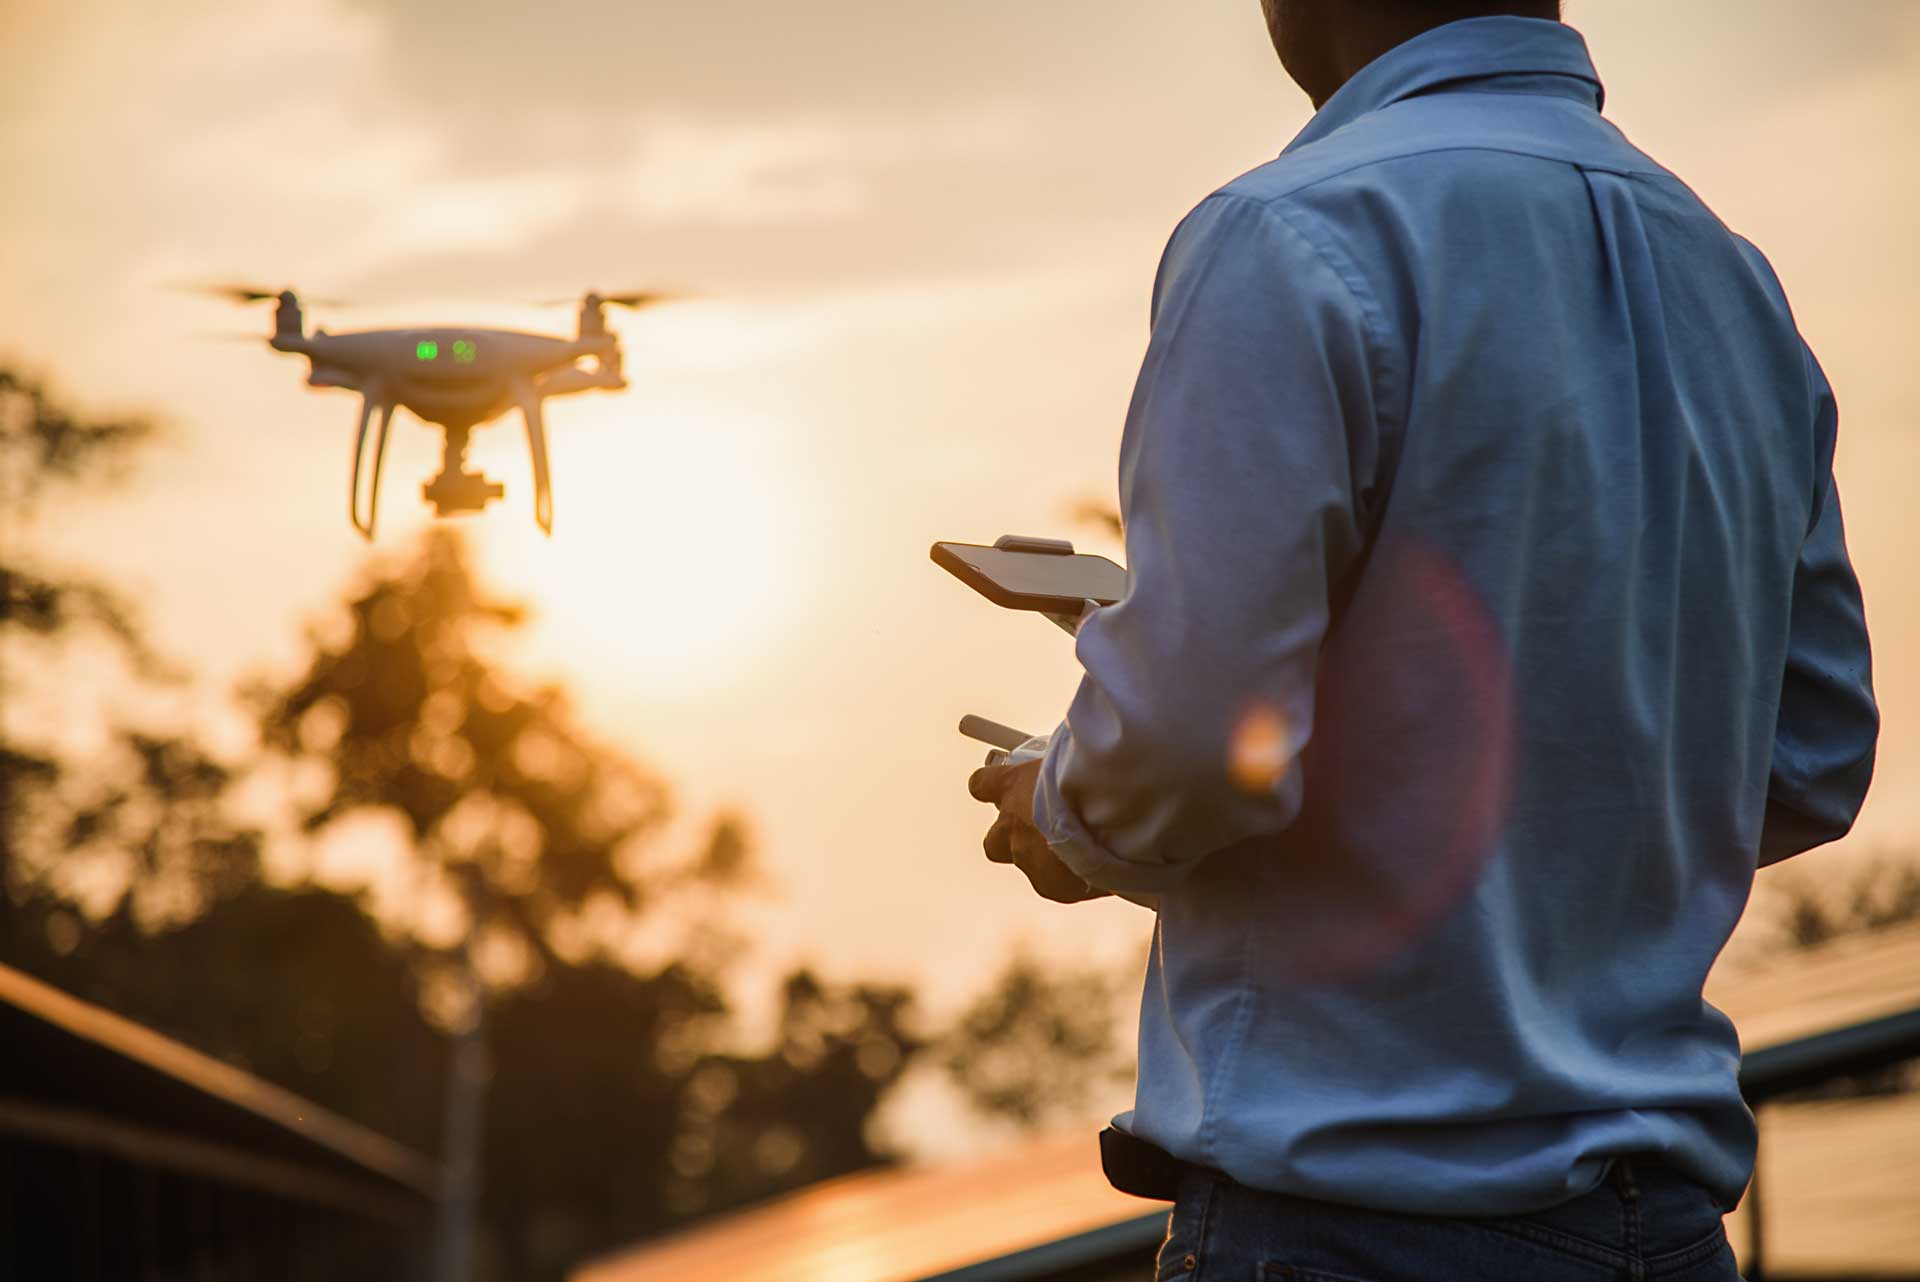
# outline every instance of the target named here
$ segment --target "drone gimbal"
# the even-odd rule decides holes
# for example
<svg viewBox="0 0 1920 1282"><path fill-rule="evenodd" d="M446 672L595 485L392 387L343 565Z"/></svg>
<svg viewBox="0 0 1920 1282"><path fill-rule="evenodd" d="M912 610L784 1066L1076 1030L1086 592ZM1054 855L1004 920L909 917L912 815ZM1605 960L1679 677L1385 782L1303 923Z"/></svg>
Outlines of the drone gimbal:
<svg viewBox="0 0 1920 1282"><path fill-rule="evenodd" d="M484 474L467 470L464 456L469 437L469 429L448 427L446 431L441 473L422 486L422 497L434 506L437 515L442 517L481 511L491 502L504 497L505 486L488 479Z"/></svg>

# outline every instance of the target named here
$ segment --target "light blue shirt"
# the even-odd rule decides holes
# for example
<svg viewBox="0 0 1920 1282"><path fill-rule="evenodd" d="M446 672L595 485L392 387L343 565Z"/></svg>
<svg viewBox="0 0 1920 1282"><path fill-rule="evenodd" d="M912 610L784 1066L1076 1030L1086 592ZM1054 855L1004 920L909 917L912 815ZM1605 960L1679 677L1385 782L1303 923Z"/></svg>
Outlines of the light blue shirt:
<svg viewBox="0 0 1920 1282"><path fill-rule="evenodd" d="M1084 623L1076 647L1086 675L1045 760L1035 817L1063 860L1094 886L1160 897L1143 1007L1134 1134L1255 1187L1404 1212L1459 1215L1523 1213L1588 1192L1617 1153L1656 1151L1732 1205L1751 1176L1756 1132L1738 1091L1736 1030L1701 998L1704 979L1744 908L1757 866L1841 836L1867 790L1877 730L1864 617L1832 478L1836 405L1765 259L1601 117L1602 91L1580 35L1559 23L1500 16L1439 27L1381 57L1338 91L1282 156L1203 201L1173 235L1155 288L1152 336L1122 442L1120 480L1131 581L1127 597Z"/></svg>

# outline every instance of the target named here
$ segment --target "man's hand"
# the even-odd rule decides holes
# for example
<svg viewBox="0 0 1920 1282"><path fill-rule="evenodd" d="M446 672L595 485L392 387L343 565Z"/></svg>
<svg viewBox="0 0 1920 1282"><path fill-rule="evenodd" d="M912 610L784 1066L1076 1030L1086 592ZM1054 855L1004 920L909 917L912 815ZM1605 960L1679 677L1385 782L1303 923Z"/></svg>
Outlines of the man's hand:
<svg viewBox="0 0 1920 1282"><path fill-rule="evenodd" d="M1058 859L1032 821L1032 803L1042 762L1038 759L1011 765L987 766L975 771L969 781L969 791L975 799L997 805L1000 814L989 830L983 844L988 860L998 863L1012 863L1025 874L1036 892L1050 901L1070 904L1103 897L1111 893L1093 888Z"/></svg>

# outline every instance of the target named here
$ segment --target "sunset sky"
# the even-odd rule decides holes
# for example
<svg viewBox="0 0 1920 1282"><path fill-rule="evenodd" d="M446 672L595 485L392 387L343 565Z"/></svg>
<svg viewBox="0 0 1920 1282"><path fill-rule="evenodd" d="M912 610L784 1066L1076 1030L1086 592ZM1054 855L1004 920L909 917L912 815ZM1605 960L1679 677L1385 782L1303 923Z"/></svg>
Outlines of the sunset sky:
<svg viewBox="0 0 1920 1282"><path fill-rule="evenodd" d="M980 750L952 732L962 712L1043 729L1063 713L1077 673L1067 639L1041 622L995 610L927 562L929 542L1027 531L1113 551L1070 515L1080 498L1110 499L1119 429L1146 334L1148 291L1164 237L1207 191L1275 154L1311 114L1267 47L1255 0L817 0L809 4L578 2L15 0L0 6L0 360L39 374L90 410L149 410L172 428L127 487L8 528L50 557L97 570L135 596L165 649L194 662L207 690L300 662L303 630L354 579L368 553L345 519L355 397L304 388L305 363L207 333L268 331L269 315L235 312L170 288L183 280L246 279L356 302L308 314L329 329L471 321L570 333L572 310L527 305L585 289L680 288L690 302L612 321L626 338L629 392L558 400L549 409L558 522L550 543L532 526L524 445L516 421L482 431L475 459L509 488L509 501L467 524L494 585L539 611L513 663L567 681L597 731L667 775L693 818L730 805L747 812L780 891L756 912L768 956L918 980L940 999L976 988L1020 938L1058 955L1132 956L1150 919L1124 903L1054 908L978 855L987 814L963 790ZM1770 255L1841 398L1840 484L1870 614L1885 724L1876 787L1846 857L1920 841L1920 599L1906 581L1920 554L1920 237L1920 6L1903 0L1575 0L1567 14L1594 46L1614 120ZM437 461L439 433L402 414L389 463L380 550L404 554L428 521L416 495Z"/></svg>

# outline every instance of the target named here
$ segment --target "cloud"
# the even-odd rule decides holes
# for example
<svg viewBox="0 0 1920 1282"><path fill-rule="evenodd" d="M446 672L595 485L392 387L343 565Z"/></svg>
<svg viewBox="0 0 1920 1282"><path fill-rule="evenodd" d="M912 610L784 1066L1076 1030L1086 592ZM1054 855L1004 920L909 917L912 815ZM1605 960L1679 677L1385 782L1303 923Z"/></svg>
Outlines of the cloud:
<svg viewBox="0 0 1920 1282"><path fill-rule="evenodd" d="M1736 129L1759 101L1790 101L1832 82L1901 66L1905 60L1901 37L1916 13L1910 0L1849 0L1843 5L1810 4L1803 0L1740 0L1736 3L1675 3L1671 0L1567 0L1566 19L1587 36L1600 71L1618 91L1609 113L1657 104L1667 118L1699 130Z"/></svg>
<svg viewBox="0 0 1920 1282"><path fill-rule="evenodd" d="M1040 98L1077 95L1092 85L1150 85L1171 59L1217 29L1217 19L1178 7L1121 0L973 0L965 4L903 4L869 0L815 0L803 5L769 5L756 0L704 0L698 4L581 0L558 6L533 6L517 0L472 0L454 10L433 0L350 0L355 12L382 25L391 73L384 77L413 99L477 122L497 123L525 114L595 120L653 111L776 118L795 109L917 114L1017 91ZM1257 31L1256 10L1247 0L1240 23Z"/></svg>
<svg viewBox="0 0 1920 1282"><path fill-rule="evenodd" d="M639 5L600 0L557 8L484 0L464 6L360 0L293 0L266 8L233 0L188 0L163 12L123 0L77 0L24 29L0 91L33 98L34 111L0 124L0 161L37 179L38 201L11 214L0 254L0 305L43 310L96 280L118 293L184 277L239 275L357 297L545 297L595 283L621 288L663 281L736 292L815 292L909 280L1052 269L1061 254L1095 256L1117 244L1146 265L1176 215L1218 178L1276 148L1284 130L1257 126L1255 150L1212 128L1195 140L1181 122L1205 115L1205 101L1160 89L1180 59L1216 50L1221 18L1075 0L1040 8L998 0L967 6L900 6L853 0L784 7L715 0L699 5ZM1142 161L1163 175L1172 156L1193 175L1156 201L1140 185Z"/></svg>
<svg viewBox="0 0 1920 1282"><path fill-rule="evenodd" d="M632 177L622 194L632 215L651 221L760 225L851 217L883 201L885 180L911 165L993 164L1036 144L1031 115L1009 106L956 109L920 120L805 117L758 123L684 117L642 119L634 129Z"/></svg>

